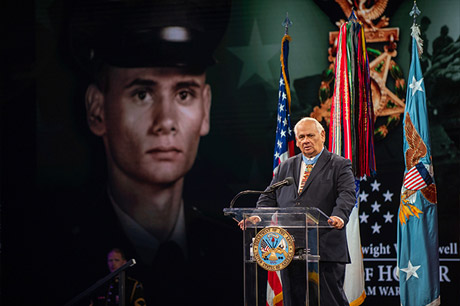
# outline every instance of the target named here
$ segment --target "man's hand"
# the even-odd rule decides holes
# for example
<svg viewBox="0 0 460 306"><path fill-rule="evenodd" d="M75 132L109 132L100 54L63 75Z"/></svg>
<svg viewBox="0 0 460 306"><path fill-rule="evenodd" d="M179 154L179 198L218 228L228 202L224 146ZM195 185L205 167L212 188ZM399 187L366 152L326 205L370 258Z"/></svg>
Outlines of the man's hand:
<svg viewBox="0 0 460 306"><path fill-rule="evenodd" d="M238 224L238 225L242 230L250 224L255 224L261 221L260 217L256 216L252 216L250 217L249 217L240 221Z"/></svg>
<svg viewBox="0 0 460 306"><path fill-rule="evenodd" d="M344 223L342 219L338 217L334 216L330 216L328 223L332 226L337 229L342 229L344 225Z"/></svg>

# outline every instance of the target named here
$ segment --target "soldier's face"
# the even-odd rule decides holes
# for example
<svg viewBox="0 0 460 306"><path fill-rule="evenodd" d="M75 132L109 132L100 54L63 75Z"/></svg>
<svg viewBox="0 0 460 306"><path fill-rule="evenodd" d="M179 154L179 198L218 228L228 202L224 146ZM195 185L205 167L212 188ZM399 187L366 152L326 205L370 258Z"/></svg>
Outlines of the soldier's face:
<svg viewBox="0 0 460 306"><path fill-rule="evenodd" d="M115 175L133 179L137 182L155 184L170 184L180 179L189 171L193 164L196 156L200 138L209 132L209 117L211 98L210 86L205 83L205 74L196 75L187 73L179 68L116 68L110 67L108 76L106 92L102 96L103 101L101 124L95 128L91 128L95 134L103 137L109 164L109 170Z"/></svg>
<svg viewBox="0 0 460 306"><path fill-rule="evenodd" d="M323 148L325 139L325 132L323 131L319 132L314 122L310 121L305 121L297 126L296 137L296 144L297 146L305 156L310 158L315 156L320 153Z"/></svg>
<svg viewBox="0 0 460 306"><path fill-rule="evenodd" d="M126 263L126 260L122 258L122 256L119 252L113 251L111 251L108 255L107 259L108 267L110 272L113 272L118 269Z"/></svg>

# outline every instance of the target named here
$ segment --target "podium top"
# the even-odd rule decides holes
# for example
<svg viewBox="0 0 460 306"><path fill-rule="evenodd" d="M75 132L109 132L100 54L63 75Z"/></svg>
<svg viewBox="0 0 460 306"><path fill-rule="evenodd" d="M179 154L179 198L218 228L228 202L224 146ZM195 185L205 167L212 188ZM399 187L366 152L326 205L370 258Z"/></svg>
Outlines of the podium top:
<svg viewBox="0 0 460 306"><path fill-rule="evenodd" d="M260 207L256 208L223 208L224 215L231 216L238 221L246 218L250 216L258 216L262 220L255 226L260 227L273 225L275 224L280 226L293 227L305 227L305 223L307 227L326 228L331 228L328 222L329 217L318 208L308 207L289 207L285 208L277 207Z"/></svg>

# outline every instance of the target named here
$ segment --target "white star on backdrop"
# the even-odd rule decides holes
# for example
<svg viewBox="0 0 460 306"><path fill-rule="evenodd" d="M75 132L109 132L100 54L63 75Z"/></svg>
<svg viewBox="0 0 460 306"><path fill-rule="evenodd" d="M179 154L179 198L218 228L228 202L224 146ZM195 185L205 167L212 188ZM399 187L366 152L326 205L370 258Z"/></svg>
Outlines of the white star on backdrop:
<svg viewBox="0 0 460 306"><path fill-rule="evenodd" d="M277 54L279 55L280 51L280 44L263 44L257 22L255 20L251 33L249 41L247 46L237 47L229 47L229 50L239 58L243 63L243 67L240 76L238 86L239 87L251 78L255 74L270 84L273 84L273 78L272 73L270 70L269 63L270 59ZM282 80L280 80L281 85Z"/></svg>
<svg viewBox="0 0 460 306"><path fill-rule="evenodd" d="M359 215L360 221L360 223L368 223L367 220L369 216L370 215L368 215L363 211L361 215Z"/></svg>
<svg viewBox="0 0 460 306"><path fill-rule="evenodd" d="M280 136L283 137L287 136L286 135L286 131L285 130L281 130L280 132Z"/></svg>
<svg viewBox="0 0 460 306"><path fill-rule="evenodd" d="M381 184L382 183L378 183L377 180L373 180L375 181L369 185L372 186L372 191L379 191L379 187Z"/></svg>
<svg viewBox="0 0 460 306"><path fill-rule="evenodd" d="M384 215L383 216L385 219L385 223L392 223L392 219L394 215L392 213L391 215L389 211Z"/></svg>
<svg viewBox="0 0 460 306"><path fill-rule="evenodd" d="M376 212L375 211L379 212L379 207L380 209L381 204L378 204L376 200L374 203L374 204L371 205L372 209L372 212Z"/></svg>
<svg viewBox="0 0 460 306"><path fill-rule="evenodd" d="M421 266L422 265L414 266L413 266L409 259L407 268L399 269L402 271L406 273L406 281L410 279L409 278L413 276L417 278L419 278L417 273L416 272Z"/></svg>
<svg viewBox="0 0 460 306"><path fill-rule="evenodd" d="M391 202L392 200L393 193L390 193L388 189L384 194L382 194L385 198L385 202L387 201Z"/></svg>
<svg viewBox="0 0 460 306"><path fill-rule="evenodd" d="M367 202L367 197L370 195L366 193L365 193L364 189L359 195L359 198L361 202Z"/></svg>
<svg viewBox="0 0 460 306"><path fill-rule="evenodd" d="M413 76L412 83L408 86L411 88L412 92L412 96L418 91L424 92L423 91L423 89L421 87L421 83L423 82L423 78L421 78L418 82L415 78L415 76Z"/></svg>
<svg viewBox="0 0 460 306"><path fill-rule="evenodd" d="M375 224L370 227L374 230L373 231L372 234L376 233L380 233L381 224L380 226L376 221Z"/></svg>

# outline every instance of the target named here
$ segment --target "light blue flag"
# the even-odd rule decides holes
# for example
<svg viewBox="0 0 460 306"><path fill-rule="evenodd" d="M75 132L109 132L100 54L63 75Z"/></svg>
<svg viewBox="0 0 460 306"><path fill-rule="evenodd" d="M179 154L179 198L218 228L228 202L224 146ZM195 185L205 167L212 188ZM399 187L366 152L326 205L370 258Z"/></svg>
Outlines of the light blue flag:
<svg viewBox="0 0 460 306"><path fill-rule="evenodd" d="M416 35L418 28L413 27L412 50L412 58L407 85L406 104L404 115L404 129L403 152L405 156L405 167L404 180L401 192L401 200L399 210L399 218L397 236L397 262L399 270L400 294L401 306L440 305L438 234L436 188L434 178L430 146L429 127L427 113L425 89L417 48Z"/></svg>

